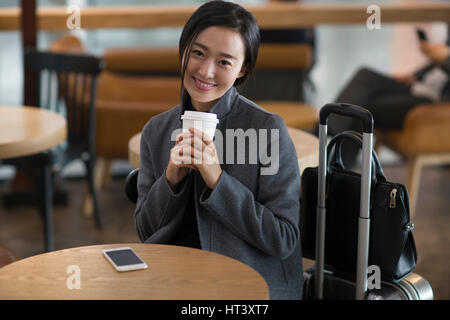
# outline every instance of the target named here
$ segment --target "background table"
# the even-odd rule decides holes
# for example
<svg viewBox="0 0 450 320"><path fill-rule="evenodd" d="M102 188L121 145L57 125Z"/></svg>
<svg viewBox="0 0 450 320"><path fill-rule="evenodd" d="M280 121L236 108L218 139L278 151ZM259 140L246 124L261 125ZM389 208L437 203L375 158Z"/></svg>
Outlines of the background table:
<svg viewBox="0 0 450 320"><path fill-rule="evenodd" d="M305 168L318 166L318 161L319 141L317 137L305 131L298 129L288 127L288 132L294 144L296 150L300 172L301 174Z"/></svg>
<svg viewBox="0 0 450 320"><path fill-rule="evenodd" d="M52 148L58 145L66 139L67 133L67 121L63 116L51 111L35 107L21 106L23 107L14 107L0 106L0 159L8 159L26 156L31 156ZM45 241L45 246L47 251L53 250L53 241L52 204L51 197L47 195L52 192L51 167L47 164L39 162L36 166L39 166L41 176L37 194L40 195L39 207L41 215L44 219Z"/></svg>
<svg viewBox="0 0 450 320"><path fill-rule="evenodd" d="M293 128L288 128L288 132L293 142L296 149L297 155L300 171L301 174L305 168L310 167L314 167L318 165L318 154L319 142L317 137L305 131ZM129 160L134 167L138 168L139 166L140 145L141 133L136 133L129 141Z"/></svg>
<svg viewBox="0 0 450 320"><path fill-rule="evenodd" d="M54 112L34 107L16 107L0 106L0 159L14 158L34 154L51 148L66 140L67 128L66 118Z"/></svg>
<svg viewBox="0 0 450 320"><path fill-rule="evenodd" d="M202 250L184 247L150 244L109 244L74 248L38 255L12 263L0 269L0 299L191 299L269 299L268 286L261 275L245 264L225 256ZM148 269L125 272L117 272L103 255L102 249L131 246L148 265ZM80 268L81 288L69 290L65 282L72 274L67 272L67 268L72 265L76 265Z"/></svg>

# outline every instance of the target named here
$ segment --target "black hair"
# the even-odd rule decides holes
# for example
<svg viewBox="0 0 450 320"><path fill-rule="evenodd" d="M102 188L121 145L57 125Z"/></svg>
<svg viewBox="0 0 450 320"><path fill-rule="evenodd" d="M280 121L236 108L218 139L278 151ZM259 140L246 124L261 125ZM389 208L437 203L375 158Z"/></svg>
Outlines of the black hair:
<svg viewBox="0 0 450 320"><path fill-rule="evenodd" d="M183 91L184 85L184 76L192 44L198 35L205 29L212 26L220 26L229 28L239 33L244 41L245 47L245 56L243 64L246 69L245 75L236 79L234 85L237 86L242 85L248 78L255 65L258 53L260 38L260 34L256 19L252 14L240 5L230 2L216 0L205 3L194 12L185 25L182 32L179 43L179 51L181 67L181 88ZM183 62L183 55L186 57Z"/></svg>

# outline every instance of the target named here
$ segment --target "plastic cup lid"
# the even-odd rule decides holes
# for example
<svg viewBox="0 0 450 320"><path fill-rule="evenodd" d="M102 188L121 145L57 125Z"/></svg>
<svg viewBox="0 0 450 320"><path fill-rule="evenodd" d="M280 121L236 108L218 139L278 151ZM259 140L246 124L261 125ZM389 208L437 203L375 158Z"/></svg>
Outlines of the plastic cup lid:
<svg viewBox="0 0 450 320"><path fill-rule="evenodd" d="M219 119L218 121L217 116L215 113L211 113L195 111L185 111L183 115L182 114L181 119L192 120L211 121L217 123L219 123Z"/></svg>

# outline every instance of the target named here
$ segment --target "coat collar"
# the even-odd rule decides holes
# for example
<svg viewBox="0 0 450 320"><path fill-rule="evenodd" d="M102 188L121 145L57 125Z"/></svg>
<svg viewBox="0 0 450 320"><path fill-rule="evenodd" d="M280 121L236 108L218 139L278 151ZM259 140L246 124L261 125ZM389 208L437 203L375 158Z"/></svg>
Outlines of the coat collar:
<svg viewBox="0 0 450 320"><path fill-rule="evenodd" d="M220 120L228 115L231 111L237 99L239 94L234 86L232 86L216 103L209 111L211 113L216 113L220 123ZM185 88L183 90L181 97L181 108L180 113L181 111L180 117L186 111L196 111L191 104L190 97Z"/></svg>

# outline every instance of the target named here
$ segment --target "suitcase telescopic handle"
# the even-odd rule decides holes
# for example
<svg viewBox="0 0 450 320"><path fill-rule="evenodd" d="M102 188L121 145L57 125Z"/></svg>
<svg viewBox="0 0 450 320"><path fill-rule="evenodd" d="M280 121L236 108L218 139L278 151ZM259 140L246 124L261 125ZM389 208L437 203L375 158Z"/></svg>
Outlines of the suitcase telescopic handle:
<svg viewBox="0 0 450 320"><path fill-rule="evenodd" d="M330 113L357 118L363 123L363 133L362 138L363 142L362 155L360 214L358 220L358 236L357 255L356 278L355 299L364 299L367 292L367 273L369 246L370 220L370 200L373 130L374 125L371 113L367 110L359 106L343 103L330 103L322 107L320 111L319 118L320 123L319 130L319 156L317 210L316 219L316 252L315 291L317 299L323 299L324 277L325 247L326 203L327 149L327 120Z"/></svg>
<svg viewBox="0 0 450 320"><path fill-rule="evenodd" d="M331 103L327 104L321 108L319 116L319 120L321 125L327 125L328 116L332 113L340 115L353 117L358 118L362 121L364 133L373 133L374 123L372 115L368 110L358 106L350 104L344 103Z"/></svg>

